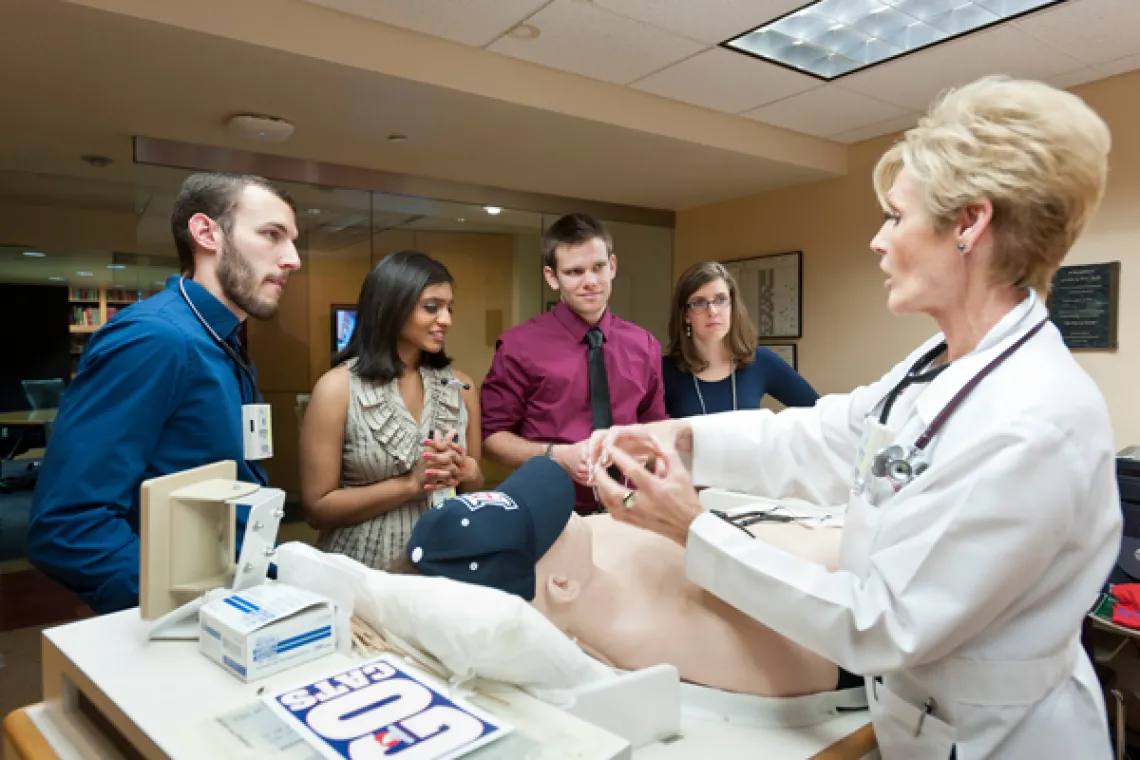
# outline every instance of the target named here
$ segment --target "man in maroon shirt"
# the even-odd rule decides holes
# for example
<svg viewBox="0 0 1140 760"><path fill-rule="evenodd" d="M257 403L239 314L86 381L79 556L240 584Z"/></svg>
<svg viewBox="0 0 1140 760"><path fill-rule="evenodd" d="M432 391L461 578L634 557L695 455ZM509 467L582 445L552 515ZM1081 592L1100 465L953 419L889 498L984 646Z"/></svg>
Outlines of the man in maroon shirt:
<svg viewBox="0 0 1140 760"><path fill-rule="evenodd" d="M599 221L582 213L561 217L543 234L542 249L545 279L562 301L553 309L505 332L498 341L495 357L481 389L482 429L485 456L513 469L535 456L548 456L561 465L577 483L576 510L590 514L598 509L592 490L585 486L588 474L584 448L593 429L665 419L660 344L651 333L614 315L607 308L617 267L610 234Z"/></svg>

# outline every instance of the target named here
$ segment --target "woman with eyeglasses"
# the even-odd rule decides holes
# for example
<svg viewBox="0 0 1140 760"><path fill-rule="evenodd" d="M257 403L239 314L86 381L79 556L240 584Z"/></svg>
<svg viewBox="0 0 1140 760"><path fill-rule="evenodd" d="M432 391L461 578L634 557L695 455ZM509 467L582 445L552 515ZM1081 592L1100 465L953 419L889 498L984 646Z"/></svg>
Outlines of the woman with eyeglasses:
<svg viewBox="0 0 1140 760"><path fill-rule="evenodd" d="M680 277L675 288L669 329L670 335L669 348L663 360L663 377L666 409L672 419L742 409L758 409L764 395L768 394L786 406L812 407L820 396L791 366L769 349L757 345L757 337L744 305L738 297L734 277L718 262L704 262L689 267Z"/></svg>

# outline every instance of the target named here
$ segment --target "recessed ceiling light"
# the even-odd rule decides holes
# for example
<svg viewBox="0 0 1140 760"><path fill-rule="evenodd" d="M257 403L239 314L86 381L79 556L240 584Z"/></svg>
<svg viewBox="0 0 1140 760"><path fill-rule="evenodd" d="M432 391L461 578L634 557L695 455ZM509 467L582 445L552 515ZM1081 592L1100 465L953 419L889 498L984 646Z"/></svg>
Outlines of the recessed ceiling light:
<svg viewBox="0 0 1140 760"><path fill-rule="evenodd" d="M460 218L456 218L456 221L460 223L465 223L466 219L462 217L458 217Z"/></svg>
<svg viewBox="0 0 1140 760"><path fill-rule="evenodd" d="M111 265L107 265L107 269L118 270L126 269L126 265L113 264Z"/></svg>
<svg viewBox="0 0 1140 760"><path fill-rule="evenodd" d="M387 141L393 143L402 143L408 141L407 136L402 134L391 134L387 136Z"/></svg>
<svg viewBox="0 0 1140 760"><path fill-rule="evenodd" d="M725 47L800 71L824 80L831 80L893 59L906 54L1060 3L1065 0L819 0L724 43Z"/></svg>
<svg viewBox="0 0 1140 760"><path fill-rule="evenodd" d="M484 209L488 215L499 215L502 211L501 207L493 206L485 206Z"/></svg>
<svg viewBox="0 0 1140 760"><path fill-rule="evenodd" d="M46 257L46 253L35 251L24 251L23 254L25 257L38 258L42 258Z"/></svg>
<svg viewBox="0 0 1140 760"><path fill-rule="evenodd" d="M241 138L271 142L282 142L288 139L294 132L294 126L286 120L278 117L250 114L239 114L228 119L227 126L230 131Z"/></svg>
<svg viewBox="0 0 1140 760"><path fill-rule="evenodd" d="M47 278L51 281L64 281L65 278L58 276L51 276Z"/></svg>
<svg viewBox="0 0 1140 760"><path fill-rule="evenodd" d="M312 215L320 215L323 211L319 208L309 208L305 210L305 214Z"/></svg>
<svg viewBox="0 0 1140 760"><path fill-rule="evenodd" d="M524 23L514 27L508 32L508 36L518 40L528 41L536 39L541 35L541 30L532 24Z"/></svg>
<svg viewBox="0 0 1140 760"><path fill-rule="evenodd" d="M86 277L90 277L94 276L93 272L87 271L78 271L76 276Z"/></svg>

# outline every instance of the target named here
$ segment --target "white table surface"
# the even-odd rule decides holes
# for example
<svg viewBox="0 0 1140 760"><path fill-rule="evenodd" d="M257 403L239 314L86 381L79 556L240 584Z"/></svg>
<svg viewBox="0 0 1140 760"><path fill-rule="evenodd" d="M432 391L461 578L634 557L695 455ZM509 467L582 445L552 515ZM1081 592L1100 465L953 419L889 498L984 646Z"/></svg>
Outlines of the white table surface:
<svg viewBox="0 0 1140 760"><path fill-rule="evenodd" d="M146 639L147 626L134 609L45 630L44 636L53 645L167 755L178 759L264 757L266 752L249 749L216 719L258 704L263 686L266 694L356 663L355 659L335 653L251 684L244 683L198 652L197 642L151 642ZM682 739L650 745L632 753L637 760L714 757L721 759L762 757L766 760L804 760L860 728L869 720L863 710L805 729L762 729L685 716L682 720ZM620 756L623 740L529 697L514 687L486 684L487 689L510 704L475 697L472 702L513 724L519 737L507 737L474 753L470 757L587 758ZM29 714L62 757L92 757L67 736L66 715L51 704ZM300 743L274 757L305 760L313 754Z"/></svg>

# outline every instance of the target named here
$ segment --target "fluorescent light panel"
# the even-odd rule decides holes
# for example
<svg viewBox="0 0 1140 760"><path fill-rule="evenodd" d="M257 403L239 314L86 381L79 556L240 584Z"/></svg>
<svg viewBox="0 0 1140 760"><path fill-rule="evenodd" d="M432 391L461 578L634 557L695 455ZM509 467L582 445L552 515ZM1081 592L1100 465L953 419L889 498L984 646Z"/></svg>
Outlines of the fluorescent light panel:
<svg viewBox="0 0 1140 760"><path fill-rule="evenodd" d="M727 47L830 80L967 33L1064 1L1060 0L820 0L725 43Z"/></svg>

